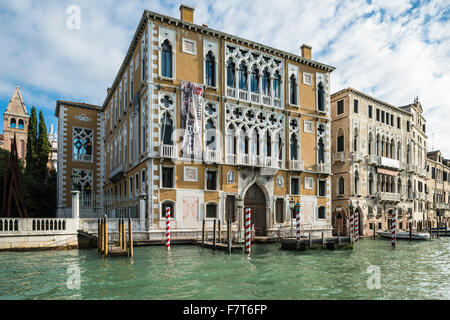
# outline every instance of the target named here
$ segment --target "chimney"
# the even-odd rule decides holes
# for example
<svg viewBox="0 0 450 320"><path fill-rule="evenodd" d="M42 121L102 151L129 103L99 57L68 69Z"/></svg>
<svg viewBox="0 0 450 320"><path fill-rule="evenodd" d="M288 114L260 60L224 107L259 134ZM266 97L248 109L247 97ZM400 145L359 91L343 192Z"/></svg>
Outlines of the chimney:
<svg viewBox="0 0 450 320"><path fill-rule="evenodd" d="M301 52L302 56L303 57L307 59L311 59L311 53L312 47L306 44L302 44L301 48Z"/></svg>
<svg viewBox="0 0 450 320"><path fill-rule="evenodd" d="M194 18L194 8L190 6L183 4L181 4L180 7L180 12L181 20L193 24Z"/></svg>

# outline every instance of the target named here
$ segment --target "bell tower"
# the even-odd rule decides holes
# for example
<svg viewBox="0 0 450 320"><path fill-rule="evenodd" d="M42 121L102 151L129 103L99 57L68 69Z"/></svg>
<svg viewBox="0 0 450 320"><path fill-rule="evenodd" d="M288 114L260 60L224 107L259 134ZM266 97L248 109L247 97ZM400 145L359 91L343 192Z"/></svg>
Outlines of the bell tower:
<svg viewBox="0 0 450 320"><path fill-rule="evenodd" d="M18 86L15 91L3 115L4 121L4 142L3 146L5 150L11 151L11 145L15 135L16 137L18 156L25 161L26 150L27 136L27 132L29 120L29 116L24 103Z"/></svg>

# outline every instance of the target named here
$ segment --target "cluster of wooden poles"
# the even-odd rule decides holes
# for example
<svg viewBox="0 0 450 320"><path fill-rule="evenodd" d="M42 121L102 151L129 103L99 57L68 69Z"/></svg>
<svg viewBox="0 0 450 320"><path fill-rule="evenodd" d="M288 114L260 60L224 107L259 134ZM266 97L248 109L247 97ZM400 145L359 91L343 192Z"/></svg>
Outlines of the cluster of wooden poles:
<svg viewBox="0 0 450 320"><path fill-rule="evenodd" d="M215 250L217 246L217 243L222 243L221 232L221 227L220 220L214 220L213 223L213 239L212 248ZM227 252L231 255L232 247L231 224L232 223L230 218L227 222ZM207 221L203 220L202 229L202 247L205 247L206 229L206 222Z"/></svg>
<svg viewBox="0 0 450 320"><path fill-rule="evenodd" d="M118 226L118 243L114 243L114 239L112 236L111 243L109 243L110 238L108 234L108 222L106 218L104 219L98 219L98 233L97 237L98 241L98 250L100 254L106 257L110 255L125 255L127 252L127 247L126 226L125 219L119 219ZM133 249L133 245L132 224L131 219L128 219L128 256L133 257L134 252Z"/></svg>

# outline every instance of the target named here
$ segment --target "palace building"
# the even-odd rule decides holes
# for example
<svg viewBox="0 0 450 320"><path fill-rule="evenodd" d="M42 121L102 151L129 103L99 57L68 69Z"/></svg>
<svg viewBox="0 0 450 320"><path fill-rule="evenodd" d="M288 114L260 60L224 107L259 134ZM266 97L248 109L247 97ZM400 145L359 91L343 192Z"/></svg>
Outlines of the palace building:
<svg viewBox="0 0 450 320"><path fill-rule="evenodd" d="M165 229L165 209L170 207L174 230L200 229L204 218L209 225L215 219L232 220L234 228L243 228L244 208L252 208L252 221L256 235L275 235L292 227L294 206L301 205L301 220L303 228L321 230L327 235L331 233L331 163L330 74L335 68L312 60L311 46L301 46L301 55L290 53L195 24L193 7L180 5L181 20L149 11L145 11L120 69L101 106L63 101L57 101L56 115L58 119L58 203L60 216L70 211L73 173L80 175L81 216L102 212L111 217L132 217L141 219L147 231Z"/></svg>
<svg viewBox="0 0 450 320"><path fill-rule="evenodd" d="M350 202L359 214L359 231L361 235L372 235L374 230L390 228L393 209L398 211L398 229L407 229L410 221L416 228L418 221L427 220L427 196L426 192L427 174L426 168L427 160L427 137L425 131L425 120L422 114L423 110L419 101L415 99L414 103L406 106L397 107L349 87L331 95L332 106L331 111L332 123L331 127L333 162L332 166L333 202L333 226L336 233L338 229L348 231L349 209Z"/></svg>
<svg viewBox="0 0 450 320"><path fill-rule="evenodd" d="M434 225L436 221L448 221L450 206L450 160L444 158L439 150L427 152L427 165L428 179L427 188L428 192L427 207L429 214L433 221Z"/></svg>

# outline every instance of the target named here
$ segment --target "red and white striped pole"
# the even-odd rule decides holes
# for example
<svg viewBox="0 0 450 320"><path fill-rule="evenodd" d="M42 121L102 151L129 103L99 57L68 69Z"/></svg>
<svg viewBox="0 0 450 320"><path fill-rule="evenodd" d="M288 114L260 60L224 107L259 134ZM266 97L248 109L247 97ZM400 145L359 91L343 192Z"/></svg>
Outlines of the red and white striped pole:
<svg viewBox="0 0 450 320"><path fill-rule="evenodd" d="M351 204L350 206L350 210L349 208L350 214L350 242L354 241L353 240L353 236L354 230L353 231L354 226L353 221L353 208Z"/></svg>
<svg viewBox="0 0 450 320"><path fill-rule="evenodd" d="M296 236L297 241L300 241L301 236L300 233L300 205L301 204L297 203L296 208Z"/></svg>
<svg viewBox="0 0 450 320"><path fill-rule="evenodd" d="M358 210L355 210L354 215L354 238L355 242L358 242L359 238L359 214Z"/></svg>
<svg viewBox="0 0 450 320"><path fill-rule="evenodd" d="M251 210L250 208L246 208L245 211L245 252L248 254L250 254L251 250Z"/></svg>
<svg viewBox="0 0 450 320"><path fill-rule="evenodd" d="M396 210L393 210L392 215L392 246L395 247L396 245L396 234L397 214Z"/></svg>
<svg viewBox="0 0 450 320"><path fill-rule="evenodd" d="M166 249L169 250L170 250L170 207L167 207L166 210Z"/></svg>

